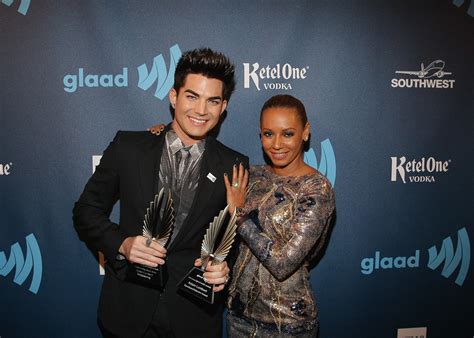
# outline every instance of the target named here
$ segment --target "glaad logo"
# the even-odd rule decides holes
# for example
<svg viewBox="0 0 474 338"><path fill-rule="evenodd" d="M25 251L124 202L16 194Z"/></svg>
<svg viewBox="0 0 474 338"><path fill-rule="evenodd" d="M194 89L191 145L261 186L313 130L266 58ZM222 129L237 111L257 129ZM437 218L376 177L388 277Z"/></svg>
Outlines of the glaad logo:
<svg viewBox="0 0 474 338"><path fill-rule="evenodd" d="M170 65L168 73L166 70L166 66L163 55L160 54L154 58L153 65L149 73L146 64L139 65L138 70L139 77L138 84L139 88L145 91L149 89L156 81L157 85L154 96L162 100L165 98L172 87L174 82L174 76L177 63L180 58L182 53L178 45L176 44L170 48Z"/></svg>
<svg viewBox="0 0 474 338"><path fill-rule="evenodd" d="M0 176L7 176L11 174L11 169L13 164L10 162L11 163L3 164L0 163Z"/></svg>
<svg viewBox="0 0 474 338"><path fill-rule="evenodd" d="M321 142L321 160L318 165L317 157L313 149L311 147L304 155L304 160L307 164L320 171L324 175L326 176L331 183L333 187L335 186L336 176L336 163L334 151L331 143L329 139L325 139L325 140Z"/></svg>
<svg viewBox="0 0 474 338"><path fill-rule="evenodd" d="M99 274L101 275L105 275L105 257L103 253L102 252L98 252L99 270ZM100 163L100 161L102 157L102 155L93 155L92 158L92 173L94 173L96 168Z"/></svg>
<svg viewBox="0 0 474 338"><path fill-rule="evenodd" d="M93 74L84 74L84 68L79 68L77 75L68 74L63 78L64 89L66 92L71 93L75 92L79 87L87 87L91 88L98 87L114 87L114 83L116 87L128 87L128 68L123 68L121 74L111 75L113 74L105 74L101 75Z"/></svg>
<svg viewBox="0 0 474 338"><path fill-rule="evenodd" d="M7 276L16 266L15 274L13 282L19 285L23 284L33 269L33 274L29 290L32 293L37 294L41 283L42 273L42 259L40 250L34 234L31 234L26 237L27 250L26 259L25 259L20 246L18 242L12 245L8 261L4 252L0 250L0 275Z"/></svg>
<svg viewBox="0 0 474 338"><path fill-rule="evenodd" d="M454 87L455 79L440 79L447 75L452 75L451 72L444 71L445 63L443 60L435 60L425 68L423 63L422 63L419 71L397 71L394 73L415 76L418 78L416 79L411 78L407 79L401 78L400 79L394 78L390 81L393 88L429 88L446 89Z"/></svg>
<svg viewBox="0 0 474 338"><path fill-rule="evenodd" d="M31 1L32 0L20 0L20 4L18 9L17 11L22 14L25 15L26 15L27 11L28 11ZM11 6L14 1L15 0L2 0L2 3L8 6Z"/></svg>
<svg viewBox="0 0 474 338"><path fill-rule="evenodd" d="M453 243L450 237L446 237L443 241L439 253L438 253L435 245L428 249L429 257L428 267L433 270L439 267L444 262L444 264L441 275L446 278L448 278L452 275L459 265L461 265L456 278L455 283L462 286L464 282L468 272L470 264L470 244L468 234L465 228L463 228L458 231L458 240L455 254L453 248Z"/></svg>
<svg viewBox="0 0 474 338"><path fill-rule="evenodd" d="M427 267L434 270L440 266L444 260L444 265L441 275L446 278L450 277L459 266L460 266L455 282L457 285L462 286L468 273L470 264L470 243L466 228L463 228L458 231L458 245L455 253L454 251L452 241L450 237L444 238L439 254L434 246L428 249L429 261L428 259ZM375 270L384 269L389 269L420 268L420 250L416 249L413 256L382 257L380 251L376 251L374 257L366 257L361 260L361 273L365 275L371 275Z"/></svg>
<svg viewBox="0 0 474 338"><path fill-rule="evenodd" d="M410 183L432 183L436 182L434 174L448 172L451 160L443 161L439 161L432 157L426 158L424 157L419 160L414 159L408 162L406 158L407 157L403 156L399 158L395 157L391 157L391 181L396 182L398 176L405 185L407 176Z"/></svg>
<svg viewBox="0 0 474 338"><path fill-rule="evenodd" d="M154 96L162 100L166 97L174 82L174 76L176 65L182 53L177 44L170 48L170 66L167 72L166 67L162 53L154 58L154 62L149 73L145 63L137 67L138 73L138 87L143 90L148 90L157 81L157 86ZM91 88L106 87L128 87L128 67L123 67L121 73L115 74L88 74L84 68L79 68L76 74L66 74L63 79L64 90L68 93L74 93L80 88L86 87Z"/></svg>
<svg viewBox="0 0 474 338"><path fill-rule="evenodd" d="M251 79L259 92L260 90L260 80L265 81L263 84L265 90L291 90L292 88L291 84L288 80L306 79L309 66L303 67L295 67L288 63L283 65L277 64L273 67L269 65L260 68L259 63L252 63L252 70L250 70L250 63L243 63L244 71L244 88L250 88L250 81Z"/></svg>

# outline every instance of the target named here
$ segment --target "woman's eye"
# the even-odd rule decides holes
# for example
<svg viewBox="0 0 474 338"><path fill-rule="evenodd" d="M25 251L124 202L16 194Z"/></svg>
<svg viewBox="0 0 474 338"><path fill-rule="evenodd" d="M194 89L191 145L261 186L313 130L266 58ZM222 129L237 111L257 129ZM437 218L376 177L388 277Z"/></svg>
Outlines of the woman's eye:
<svg viewBox="0 0 474 338"><path fill-rule="evenodd" d="M270 137L272 135L271 132L265 131L267 132L263 132L263 135L266 137Z"/></svg>
<svg viewBox="0 0 474 338"><path fill-rule="evenodd" d="M292 132L287 132L283 135L286 137L290 137L294 136L294 133Z"/></svg>

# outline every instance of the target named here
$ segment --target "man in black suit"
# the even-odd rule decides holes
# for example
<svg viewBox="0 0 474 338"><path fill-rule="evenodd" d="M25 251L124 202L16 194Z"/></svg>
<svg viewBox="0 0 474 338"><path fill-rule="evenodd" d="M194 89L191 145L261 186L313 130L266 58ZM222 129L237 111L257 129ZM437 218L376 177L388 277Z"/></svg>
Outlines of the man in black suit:
<svg viewBox="0 0 474 338"><path fill-rule="evenodd" d="M193 265L195 259L200 257L201 242L210 222L226 205L224 174L232 176L234 166L249 166L247 157L225 146L208 134L217 125L235 87L234 67L225 56L208 49L199 49L184 53L176 67L174 88L169 93L170 104L174 109L174 118L161 135L156 136L148 132L119 132L105 151L98 167L88 182L73 211L74 226L81 240L93 249L103 252L107 262L98 311L99 324L105 337L221 337L223 297L211 305L179 291L176 286ZM147 207L161 187L170 188L173 196L176 218L175 228L167 249L154 242L147 242L145 237L141 236L143 220ZM130 263L137 263L153 267L166 264L169 278L163 291L124 281ZM228 278L229 268L225 262L218 265L208 266L204 276L217 292L222 290ZM109 216L113 206L120 199L120 224L111 223Z"/></svg>

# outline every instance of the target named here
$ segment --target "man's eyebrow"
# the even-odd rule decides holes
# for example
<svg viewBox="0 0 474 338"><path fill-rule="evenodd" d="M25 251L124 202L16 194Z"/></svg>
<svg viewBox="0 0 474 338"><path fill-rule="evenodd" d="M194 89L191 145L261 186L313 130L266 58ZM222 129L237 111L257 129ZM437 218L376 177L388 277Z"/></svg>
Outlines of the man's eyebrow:
<svg viewBox="0 0 474 338"><path fill-rule="evenodd" d="M222 97L220 96L212 96L214 97L209 97L208 100L222 100Z"/></svg>
<svg viewBox="0 0 474 338"><path fill-rule="evenodd" d="M190 89L186 89L185 92L188 92L198 97L201 96L199 94Z"/></svg>
<svg viewBox="0 0 474 338"><path fill-rule="evenodd" d="M208 100L223 100L222 96L211 96L213 97L209 97ZM187 89L184 91L190 93L195 96L200 97L200 95L192 90L191 89Z"/></svg>

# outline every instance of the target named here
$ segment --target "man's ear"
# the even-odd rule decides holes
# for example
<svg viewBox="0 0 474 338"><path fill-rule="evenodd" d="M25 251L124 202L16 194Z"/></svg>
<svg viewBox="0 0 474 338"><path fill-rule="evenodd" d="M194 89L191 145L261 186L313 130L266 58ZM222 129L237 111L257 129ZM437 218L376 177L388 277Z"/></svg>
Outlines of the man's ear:
<svg viewBox="0 0 474 338"><path fill-rule="evenodd" d="M223 100L222 105L222 106L221 110L220 115L224 112L227 106L227 102L228 104L227 100Z"/></svg>
<svg viewBox="0 0 474 338"><path fill-rule="evenodd" d="M175 109L177 98L178 93L176 91L173 87L169 92L169 98L171 106Z"/></svg>

